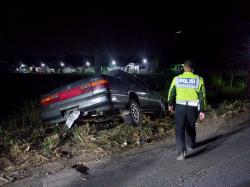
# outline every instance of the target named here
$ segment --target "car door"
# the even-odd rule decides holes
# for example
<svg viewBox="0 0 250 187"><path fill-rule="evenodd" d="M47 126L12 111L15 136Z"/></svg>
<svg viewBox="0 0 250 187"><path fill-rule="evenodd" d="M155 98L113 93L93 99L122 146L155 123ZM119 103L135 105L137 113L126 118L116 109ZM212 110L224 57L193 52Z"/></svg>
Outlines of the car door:
<svg viewBox="0 0 250 187"><path fill-rule="evenodd" d="M110 87L111 99L112 102L122 108L127 104L128 98L129 82L128 78L121 74L122 73L117 72L113 72L108 75L105 75L109 82Z"/></svg>
<svg viewBox="0 0 250 187"><path fill-rule="evenodd" d="M135 76L131 75L130 76L131 81L130 84L130 91L136 93L136 94L138 97L140 102L140 106L142 110L148 110L150 107L149 92L149 88L142 80Z"/></svg>
<svg viewBox="0 0 250 187"><path fill-rule="evenodd" d="M135 76L132 76L133 79L134 77L135 86L137 90L137 95L139 96L140 104L141 102L144 108L144 109L149 110L158 110L160 106L160 96L153 90L143 81L139 78Z"/></svg>
<svg viewBox="0 0 250 187"><path fill-rule="evenodd" d="M157 92L151 89L149 89L148 92L147 97L148 95L149 108L147 109L152 110L150 109L155 110L156 110L160 109L160 103L161 99Z"/></svg>

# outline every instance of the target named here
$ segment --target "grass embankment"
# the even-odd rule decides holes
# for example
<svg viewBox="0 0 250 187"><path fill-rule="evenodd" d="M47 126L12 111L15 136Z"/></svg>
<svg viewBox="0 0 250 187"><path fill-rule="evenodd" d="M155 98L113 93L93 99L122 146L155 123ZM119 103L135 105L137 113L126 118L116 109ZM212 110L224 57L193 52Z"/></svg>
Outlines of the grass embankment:
<svg viewBox="0 0 250 187"><path fill-rule="evenodd" d="M0 125L0 170L7 172L23 169L30 166L34 166L64 157L71 157L89 152L90 152L99 157L116 152L122 151L151 142L156 142L173 133L173 116L168 115L164 118L153 121L146 117L144 117L143 125L139 127L134 127L116 122L112 122L100 124L88 123L77 123L72 129L67 130L61 126L53 126L42 122L39 117L39 106L36 102L30 101L23 106L19 112L10 115L8 120L4 122ZM217 109L213 109L210 107L207 113L207 118L220 118L230 119L236 115L243 113L247 114L250 110L250 100L240 100L242 101L226 102L222 103Z"/></svg>
<svg viewBox="0 0 250 187"><path fill-rule="evenodd" d="M163 119L153 122L144 116L144 121L142 127L134 127L116 122L109 122L100 124L79 122L72 128L69 130L62 126L49 125L41 121L39 114L39 105L35 101L31 101L24 104L19 111L10 115L8 119L0 124L0 170L5 170L10 171L14 169L19 169L33 165L38 165L42 163L62 157L72 157L83 153L86 151L91 151L95 154L107 154L118 151L126 147L127 148L137 146L144 143L158 139L166 135L173 125L171 116L168 116Z"/></svg>

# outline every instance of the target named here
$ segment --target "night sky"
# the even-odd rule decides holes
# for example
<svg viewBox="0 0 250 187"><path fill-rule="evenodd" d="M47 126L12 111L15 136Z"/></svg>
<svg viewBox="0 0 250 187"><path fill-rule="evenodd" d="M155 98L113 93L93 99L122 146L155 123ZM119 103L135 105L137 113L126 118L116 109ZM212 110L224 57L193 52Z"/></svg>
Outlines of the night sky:
<svg viewBox="0 0 250 187"><path fill-rule="evenodd" d="M90 4L84 1L80 4L74 3L70 1L67 3L60 2L56 3L30 2L7 3L7 0L3 5L4 18L2 34L3 44L0 55L6 58L28 56L54 56L61 57L69 54L90 55L95 55L96 51L101 51L102 55L112 58L118 56L128 57L133 56L148 56L159 57L163 63L179 63L185 58L194 58L201 63L207 64L216 63L230 59L236 58L239 53L246 53L242 60L246 64L248 51L250 44L250 4L246 1L229 1L211 2L205 3L201 1L193 3L161 3L154 1L150 4L143 1L139 3L124 1L125 3L120 2L114 3L102 3L98 2ZM179 34L175 33L180 30L183 31Z"/></svg>

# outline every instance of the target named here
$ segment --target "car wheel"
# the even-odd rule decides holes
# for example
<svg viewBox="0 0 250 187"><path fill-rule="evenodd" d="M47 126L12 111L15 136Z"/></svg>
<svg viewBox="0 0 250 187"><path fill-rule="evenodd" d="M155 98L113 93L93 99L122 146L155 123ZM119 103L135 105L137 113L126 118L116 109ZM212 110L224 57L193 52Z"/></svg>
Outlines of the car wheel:
<svg viewBox="0 0 250 187"><path fill-rule="evenodd" d="M140 108L140 107L136 101L132 100L129 103L129 107L131 122L134 124L132 125L139 126L140 126L142 122L142 114Z"/></svg>

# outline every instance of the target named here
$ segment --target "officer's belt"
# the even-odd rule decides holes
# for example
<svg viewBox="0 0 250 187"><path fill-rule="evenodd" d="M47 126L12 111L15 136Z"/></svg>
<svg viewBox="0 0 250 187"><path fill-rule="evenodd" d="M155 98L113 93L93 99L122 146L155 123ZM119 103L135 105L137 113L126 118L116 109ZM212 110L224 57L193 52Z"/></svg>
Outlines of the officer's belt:
<svg viewBox="0 0 250 187"><path fill-rule="evenodd" d="M198 102L196 101L176 101L176 104L184 105L189 106L198 106Z"/></svg>

